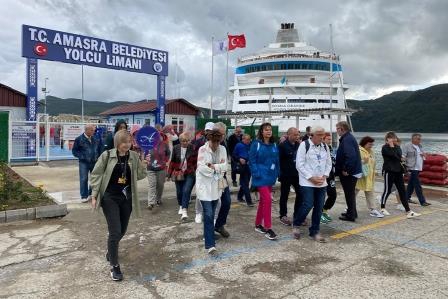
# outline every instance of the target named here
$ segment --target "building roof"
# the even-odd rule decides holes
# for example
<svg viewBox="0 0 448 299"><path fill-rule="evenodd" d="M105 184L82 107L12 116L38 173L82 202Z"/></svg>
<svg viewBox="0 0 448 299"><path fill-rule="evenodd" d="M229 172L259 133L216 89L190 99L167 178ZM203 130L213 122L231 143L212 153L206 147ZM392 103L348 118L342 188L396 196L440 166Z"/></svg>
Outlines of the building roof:
<svg viewBox="0 0 448 299"><path fill-rule="evenodd" d="M1 83L0 84L0 88L4 88L9 90L19 95L26 96L25 94L19 91Z"/></svg>
<svg viewBox="0 0 448 299"><path fill-rule="evenodd" d="M21 92L1 83L0 84L0 106L17 107L26 107L26 95Z"/></svg>
<svg viewBox="0 0 448 299"><path fill-rule="evenodd" d="M100 113L100 115L105 116L113 115L132 114L155 112L157 107L157 103L156 100L145 100L134 103L126 104L115 107ZM170 108L171 104L177 103L188 106L190 110L194 110L196 113L200 111L199 108L182 98L177 99L170 99L166 100L166 113L169 113Z"/></svg>

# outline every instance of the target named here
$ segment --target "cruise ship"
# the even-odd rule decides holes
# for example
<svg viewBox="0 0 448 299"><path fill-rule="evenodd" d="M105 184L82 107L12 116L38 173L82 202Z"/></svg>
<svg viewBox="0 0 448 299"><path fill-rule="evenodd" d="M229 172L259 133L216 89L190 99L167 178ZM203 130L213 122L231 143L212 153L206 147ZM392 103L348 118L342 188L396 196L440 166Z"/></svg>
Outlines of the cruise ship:
<svg viewBox="0 0 448 299"><path fill-rule="evenodd" d="M343 79L342 67L336 54L322 51L307 43L300 38L298 32L293 23L283 23L277 33L276 41L254 54L240 57L235 72L234 83L229 89L233 96L232 112L239 114L258 112L275 112L302 109L316 109L320 108L333 109L345 109L346 105L344 93L348 88ZM290 127L299 126L300 131L304 133L306 126L320 126L329 131L335 131L334 126L338 120L346 120L346 116L323 114L300 116L296 121L296 117L288 116L277 113L272 118L266 117L264 120L270 120L273 125L279 126L279 131L284 132ZM237 125L249 125L253 123L260 124L263 120L262 118L240 118Z"/></svg>

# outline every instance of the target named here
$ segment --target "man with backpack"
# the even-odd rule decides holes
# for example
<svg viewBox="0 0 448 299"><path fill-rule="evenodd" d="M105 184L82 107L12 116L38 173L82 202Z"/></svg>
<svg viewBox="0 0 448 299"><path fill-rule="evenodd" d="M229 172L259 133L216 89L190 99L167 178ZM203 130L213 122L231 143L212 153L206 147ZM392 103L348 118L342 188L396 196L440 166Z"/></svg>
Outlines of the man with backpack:
<svg viewBox="0 0 448 299"><path fill-rule="evenodd" d="M293 237L298 240L301 236L299 228L304 221L311 210L313 208L311 226L309 229L309 235L314 241L322 243L327 242L320 234L320 222L327 186L326 180L330 173L332 166L331 156L328 147L322 141L326 131L321 127L312 127L310 138L301 143L297 152L296 165L299 175L299 180L302 203L294 217L293 226Z"/></svg>

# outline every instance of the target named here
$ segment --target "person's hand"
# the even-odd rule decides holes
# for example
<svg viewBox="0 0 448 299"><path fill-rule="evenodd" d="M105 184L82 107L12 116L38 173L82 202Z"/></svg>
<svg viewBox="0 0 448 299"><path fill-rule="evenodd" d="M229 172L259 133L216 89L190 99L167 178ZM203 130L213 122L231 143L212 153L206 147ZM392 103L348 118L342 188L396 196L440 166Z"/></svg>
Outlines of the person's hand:
<svg viewBox="0 0 448 299"><path fill-rule="evenodd" d="M97 202L96 197L92 196L91 199L91 205L94 210L96 208L96 204Z"/></svg>
<svg viewBox="0 0 448 299"><path fill-rule="evenodd" d="M320 177L316 177L314 176L310 178L309 181L315 185L320 185L322 184L321 179Z"/></svg>
<svg viewBox="0 0 448 299"><path fill-rule="evenodd" d="M208 162L207 166L212 169L215 170L215 168L213 164L209 163Z"/></svg>
<svg viewBox="0 0 448 299"><path fill-rule="evenodd" d="M390 147L394 147L395 145L393 139L387 139L387 143Z"/></svg>
<svg viewBox="0 0 448 299"><path fill-rule="evenodd" d="M240 158L239 160L242 165L246 164L246 161L244 159Z"/></svg>
<svg viewBox="0 0 448 299"><path fill-rule="evenodd" d="M349 175L348 172L344 171L342 171L342 175L344 176L348 176Z"/></svg>

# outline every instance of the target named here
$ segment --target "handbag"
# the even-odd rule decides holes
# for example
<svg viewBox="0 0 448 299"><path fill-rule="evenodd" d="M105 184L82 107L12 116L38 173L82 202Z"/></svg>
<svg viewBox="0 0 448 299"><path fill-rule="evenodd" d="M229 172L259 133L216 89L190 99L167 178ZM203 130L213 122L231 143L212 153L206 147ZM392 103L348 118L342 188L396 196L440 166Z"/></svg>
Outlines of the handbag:
<svg viewBox="0 0 448 299"><path fill-rule="evenodd" d="M370 169L368 164L366 163L367 164L362 164L362 175L363 177L367 177L369 173L369 169Z"/></svg>

